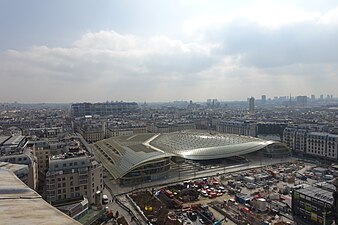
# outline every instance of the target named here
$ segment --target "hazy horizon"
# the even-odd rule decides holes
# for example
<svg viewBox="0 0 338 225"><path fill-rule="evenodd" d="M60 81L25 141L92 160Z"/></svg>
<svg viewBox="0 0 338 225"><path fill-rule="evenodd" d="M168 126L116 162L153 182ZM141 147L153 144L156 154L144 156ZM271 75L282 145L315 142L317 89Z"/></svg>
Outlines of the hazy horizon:
<svg viewBox="0 0 338 225"><path fill-rule="evenodd" d="M333 0L320 1L312 0L300 0L270 1L266 0L246 1L197 0L179 1L157 1L153 0L137 1L79 1L49 1L35 0L29 1L5 0L0 2L0 27L2 31L0 38L0 102L58 103L73 102L104 102L108 99L141 102L164 102L186 100L202 102L209 98L216 98L222 101L245 101L247 97L253 96L258 100L264 93L269 99L278 96L317 95L331 95L338 96L338 2Z"/></svg>

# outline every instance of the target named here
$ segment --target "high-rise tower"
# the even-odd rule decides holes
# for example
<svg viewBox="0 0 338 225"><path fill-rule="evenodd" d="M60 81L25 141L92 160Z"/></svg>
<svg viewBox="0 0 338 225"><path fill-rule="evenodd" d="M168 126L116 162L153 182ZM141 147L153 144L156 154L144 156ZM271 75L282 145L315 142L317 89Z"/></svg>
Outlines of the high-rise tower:
<svg viewBox="0 0 338 225"><path fill-rule="evenodd" d="M254 113L254 109L255 107L254 103L255 101L254 97L251 97L249 100L249 111L252 115Z"/></svg>

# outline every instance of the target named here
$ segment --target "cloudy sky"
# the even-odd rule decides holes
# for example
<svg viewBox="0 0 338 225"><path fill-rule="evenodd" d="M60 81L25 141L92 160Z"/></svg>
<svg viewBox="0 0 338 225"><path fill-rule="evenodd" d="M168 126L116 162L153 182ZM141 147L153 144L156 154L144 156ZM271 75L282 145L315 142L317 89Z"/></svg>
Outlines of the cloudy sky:
<svg viewBox="0 0 338 225"><path fill-rule="evenodd" d="M118 100L143 102L183 100L204 101L208 98L217 98L221 100L245 100L249 95L258 98L265 93L268 97L289 95L332 94L338 97L338 2L334 0L228 1L222 0L141 0L105 0L86 1L82 0L59 0L55 1L35 0L26 1L12 0L0 0L0 102L70 102Z"/></svg>

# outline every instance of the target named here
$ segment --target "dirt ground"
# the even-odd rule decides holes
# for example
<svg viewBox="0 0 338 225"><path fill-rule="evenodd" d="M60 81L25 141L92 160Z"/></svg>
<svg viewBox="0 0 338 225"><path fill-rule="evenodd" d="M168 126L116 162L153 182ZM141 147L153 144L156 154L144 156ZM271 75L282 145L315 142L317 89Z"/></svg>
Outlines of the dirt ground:
<svg viewBox="0 0 338 225"><path fill-rule="evenodd" d="M153 195L148 191L143 191L139 192L130 194L130 196L134 201L142 210L146 216L152 224L165 225L179 225L181 224L177 221L173 221L168 218L168 214L169 210L166 207L157 197Z"/></svg>

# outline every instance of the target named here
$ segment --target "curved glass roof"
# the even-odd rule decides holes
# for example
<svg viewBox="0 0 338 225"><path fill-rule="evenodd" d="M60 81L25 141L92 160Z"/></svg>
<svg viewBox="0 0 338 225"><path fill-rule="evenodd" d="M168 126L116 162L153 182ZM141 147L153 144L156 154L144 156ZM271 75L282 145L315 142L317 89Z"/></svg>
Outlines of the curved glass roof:
<svg viewBox="0 0 338 225"><path fill-rule="evenodd" d="M160 134L149 143L149 146L161 150L166 153L170 153L188 159L198 160L222 158L245 154L261 149L266 146L273 143L273 142L247 136L243 136L231 134L212 133L205 131L183 131L179 132Z"/></svg>
<svg viewBox="0 0 338 225"><path fill-rule="evenodd" d="M252 137L230 134L226 134L197 130L191 131L184 131L160 134L136 134L129 136L114 137L97 142L92 145L94 148L96 157L100 160L115 178L122 177L130 171L148 162L161 158L175 156L193 160L203 160L223 158L242 155L257 151L267 146L277 142L271 141L266 141Z"/></svg>

